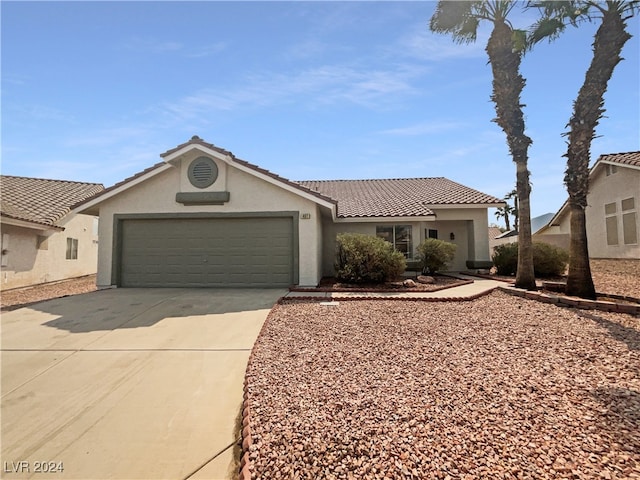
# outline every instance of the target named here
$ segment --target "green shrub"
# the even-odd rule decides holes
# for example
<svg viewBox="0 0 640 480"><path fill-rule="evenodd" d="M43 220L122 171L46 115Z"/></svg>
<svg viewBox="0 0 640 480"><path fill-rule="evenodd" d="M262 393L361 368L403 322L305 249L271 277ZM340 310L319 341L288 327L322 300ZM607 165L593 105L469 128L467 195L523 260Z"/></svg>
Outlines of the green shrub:
<svg viewBox="0 0 640 480"><path fill-rule="evenodd" d="M508 243L499 245L495 247L492 259L498 275L503 275L507 276L515 274L517 269L518 249L517 241L513 243Z"/></svg>
<svg viewBox="0 0 640 480"><path fill-rule="evenodd" d="M547 277L560 276L564 274L569 260L569 255L567 251L552 245L540 242L533 242L534 271L536 276L542 278Z"/></svg>
<svg viewBox="0 0 640 480"><path fill-rule="evenodd" d="M441 270L449 263L453 260L457 246L451 243L431 238L427 238L417 247L418 259L424 272L435 273Z"/></svg>
<svg viewBox="0 0 640 480"><path fill-rule="evenodd" d="M536 277L543 278L563 275L566 269L569 257L568 252L552 245L540 242L533 242L533 251L534 273ZM517 272L518 242L505 244L495 247L492 259L498 275L513 275Z"/></svg>
<svg viewBox="0 0 640 480"><path fill-rule="evenodd" d="M394 279L405 271L406 261L404 255L394 249L393 245L381 238L372 235L354 234L345 233L337 235L337 251L335 267L337 279L349 283L381 283Z"/></svg>

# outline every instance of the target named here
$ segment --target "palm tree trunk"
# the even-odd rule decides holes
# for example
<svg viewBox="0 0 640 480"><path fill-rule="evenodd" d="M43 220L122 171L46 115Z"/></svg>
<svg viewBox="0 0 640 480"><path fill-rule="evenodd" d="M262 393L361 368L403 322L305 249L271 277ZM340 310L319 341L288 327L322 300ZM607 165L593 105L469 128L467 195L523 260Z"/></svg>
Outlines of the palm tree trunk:
<svg viewBox="0 0 640 480"><path fill-rule="evenodd" d="M596 293L591 274L588 251L586 227L586 221L585 210L582 206L570 203L570 257L569 262L570 273L567 280L566 292L571 295L589 299L596 299Z"/></svg>
<svg viewBox="0 0 640 480"><path fill-rule="evenodd" d="M528 290L536 290L534 266L533 261L533 247L531 233L530 208L530 195L529 172L525 163L519 161L516 165L516 171L518 198L521 200L518 202L519 216L517 227L518 237L518 259L515 284L516 288L524 288Z"/></svg>
<svg viewBox="0 0 640 480"><path fill-rule="evenodd" d="M516 167L519 224L518 229L518 266L515 287L530 290L536 289L533 261L530 218L530 193L529 172L527 167L528 157L528 148L532 141L524 132L525 126L520 96L525 84L523 77L518 73L523 53L514 49L513 42L513 29L503 20L494 20L494 27L486 48L493 73L493 92L491 98L495 104L496 114L495 122L500 126L507 136L507 143Z"/></svg>
<svg viewBox="0 0 640 480"><path fill-rule="evenodd" d="M566 294L595 299L595 290L589 266L585 213L589 183L590 148L599 120L604 112L604 94L615 67L621 60L620 54L625 43L631 37L626 30L626 25L621 12L611 2L607 2L609 9L603 12L602 22L596 33L593 48L594 52L591 64L586 74L584 82L574 103L574 111L569 123L569 145L567 153L567 167L564 180L569 196L569 204L571 209L570 254Z"/></svg>

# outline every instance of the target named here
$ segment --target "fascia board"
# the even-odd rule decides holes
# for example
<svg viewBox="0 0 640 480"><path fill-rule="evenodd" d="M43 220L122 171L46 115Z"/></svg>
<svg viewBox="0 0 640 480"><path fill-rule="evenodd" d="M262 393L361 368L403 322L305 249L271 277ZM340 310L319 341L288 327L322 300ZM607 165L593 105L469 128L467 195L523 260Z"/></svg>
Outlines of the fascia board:
<svg viewBox="0 0 640 480"><path fill-rule="evenodd" d="M64 227L54 226L49 226L28 221L10 218L2 215L0 223L7 225L15 226L25 228L41 231L64 231Z"/></svg>

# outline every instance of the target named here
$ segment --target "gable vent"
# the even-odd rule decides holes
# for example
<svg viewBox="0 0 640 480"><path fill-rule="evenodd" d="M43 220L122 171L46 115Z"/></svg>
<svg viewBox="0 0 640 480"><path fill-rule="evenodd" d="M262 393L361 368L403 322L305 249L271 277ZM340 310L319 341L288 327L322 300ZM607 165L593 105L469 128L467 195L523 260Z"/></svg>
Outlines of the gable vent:
<svg viewBox="0 0 640 480"><path fill-rule="evenodd" d="M198 188L205 188L211 185L216 181L218 174L218 169L216 164L210 157L199 157L190 163L188 170L188 177L191 184Z"/></svg>

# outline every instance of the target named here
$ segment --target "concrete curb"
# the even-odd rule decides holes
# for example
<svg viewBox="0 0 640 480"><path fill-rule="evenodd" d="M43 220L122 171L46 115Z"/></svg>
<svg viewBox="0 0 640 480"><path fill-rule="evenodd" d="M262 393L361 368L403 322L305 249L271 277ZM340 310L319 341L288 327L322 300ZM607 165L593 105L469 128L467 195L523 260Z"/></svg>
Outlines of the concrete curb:
<svg viewBox="0 0 640 480"><path fill-rule="evenodd" d="M589 300L576 297L568 297L560 295L556 295L535 291L530 291L516 288L512 286L497 286L498 289L511 295L560 306L617 313L623 313L640 316L640 305L633 305L607 301L601 300ZM605 296L607 294L597 294Z"/></svg>

